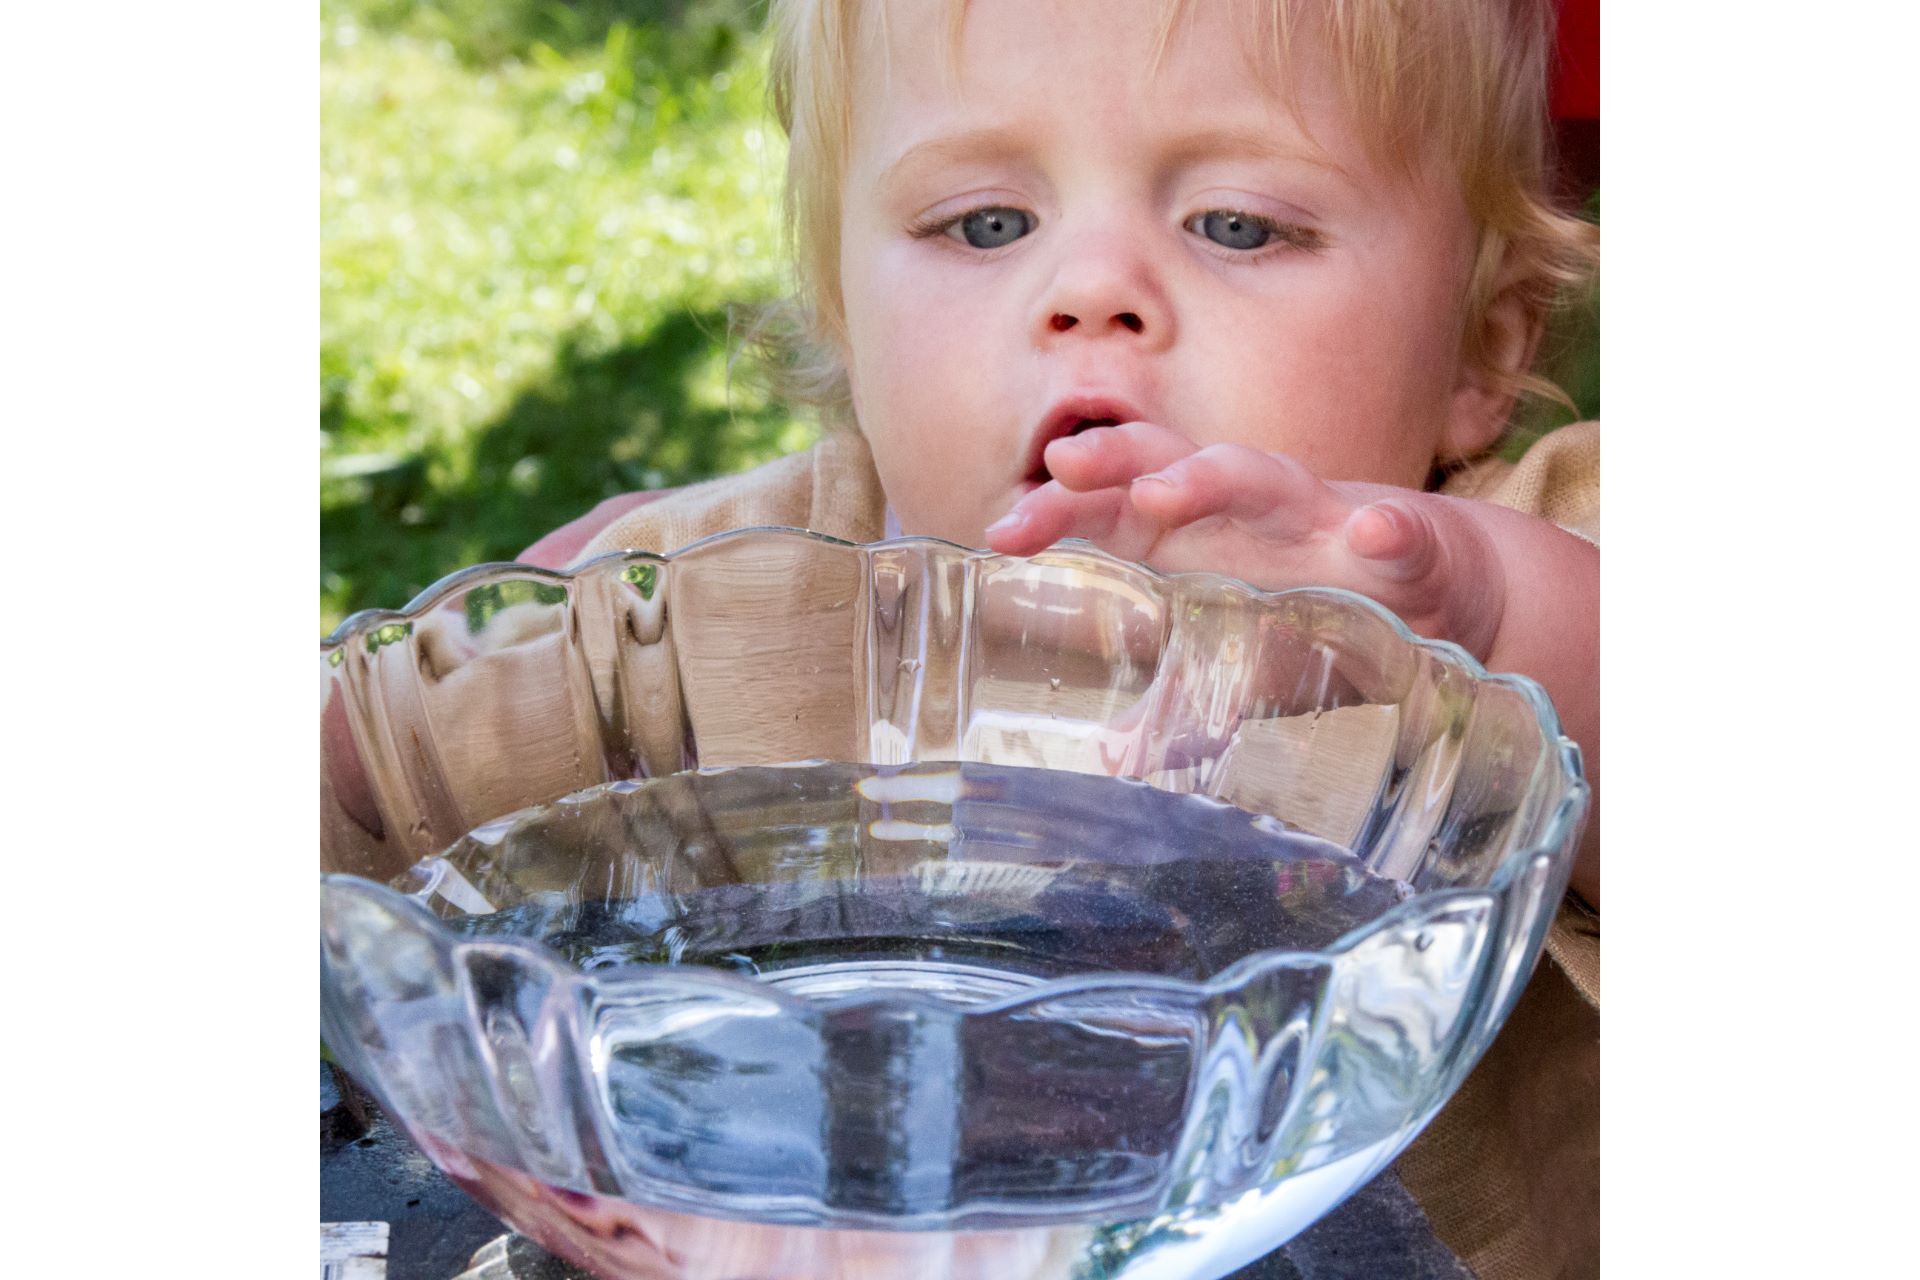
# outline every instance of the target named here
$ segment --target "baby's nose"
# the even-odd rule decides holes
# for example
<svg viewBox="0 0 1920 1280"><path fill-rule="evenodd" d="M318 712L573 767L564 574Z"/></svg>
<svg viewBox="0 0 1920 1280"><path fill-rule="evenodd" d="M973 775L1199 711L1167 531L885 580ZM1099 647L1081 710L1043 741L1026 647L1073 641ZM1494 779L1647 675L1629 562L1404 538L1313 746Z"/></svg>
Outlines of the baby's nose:
<svg viewBox="0 0 1920 1280"><path fill-rule="evenodd" d="M1117 313L1110 318L1110 324L1115 324L1137 334L1144 332L1145 323L1137 313L1130 311ZM1063 332L1074 327L1080 323L1078 317L1062 312L1055 312L1049 322L1055 332Z"/></svg>
<svg viewBox="0 0 1920 1280"><path fill-rule="evenodd" d="M1061 261L1036 307L1034 338L1042 346L1058 343L1069 333L1080 339L1103 338L1124 339L1153 350L1166 346L1173 338L1173 314L1155 269L1143 253L1105 238L1083 241Z"/></svg>

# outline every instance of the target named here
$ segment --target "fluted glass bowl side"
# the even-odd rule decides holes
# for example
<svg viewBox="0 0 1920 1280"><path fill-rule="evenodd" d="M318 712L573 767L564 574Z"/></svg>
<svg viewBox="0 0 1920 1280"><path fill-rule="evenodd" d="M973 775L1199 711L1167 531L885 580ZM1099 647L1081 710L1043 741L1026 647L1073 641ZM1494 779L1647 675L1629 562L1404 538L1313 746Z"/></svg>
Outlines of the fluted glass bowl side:
<svg viewBox="0 0 1920 1280"><path fill-rule="evenodd" d="M1532 967L1567 877L1586 798L1577 753L1532 682L1487 673L1456 647L1419 640L1371 601L1331 589L1264 593L1213 575L1162 576L1078 544L1017 560L921 538L858 546L795 530L722 534L669 555L612 554L565 573L485 565L444 580L403 611L352 617L322 645L323 1015L327 1044L429 1151L515 1171L550 1187L756 1221L893 1229L1013 1227L1177 1216L1318 1177L1323 1211L1391 1158L1443 1102L1490 1041ZM527 940L468 937L440 917L555 888L532 857L481 887L476 850L440 856L470 831L506 850L537 843L525 810L592 787L602 808L694 769L694 780L801 760L895 767L934 809L967 794L949 764L1125 777L1195 800L1178 820L1197 829L1240 810L1351 850L1371 873L1411 886L1414 895L1323 946L1250 953L1205 976L1090 971L961 1002L914 993L797 991L686 964L585 972ZM973 1159L953 1146L972 1101L1007 1107L1040 1082L1078 1081L1090 1101L1123 1076L1134 1127ZM841 1085L892 1101L894 1161L864 1178L833 1167L833 1146L779 1148L794 1108L841 1114L818 1095L852 1045L895 1074ZM705 1147L682 1138L771 1109ZM923 840L910 866L937 866L944 847Z"/></svg>

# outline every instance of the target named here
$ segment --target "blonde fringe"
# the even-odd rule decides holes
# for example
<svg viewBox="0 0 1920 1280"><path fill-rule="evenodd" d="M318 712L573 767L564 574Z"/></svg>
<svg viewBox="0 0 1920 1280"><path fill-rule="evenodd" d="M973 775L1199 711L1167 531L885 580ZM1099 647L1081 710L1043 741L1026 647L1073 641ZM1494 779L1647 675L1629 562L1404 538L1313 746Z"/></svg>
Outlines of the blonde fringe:
<svg viewBox="0 0 1920 1280"><path fill-rule="evenodd" d="M823 430L851 429L854 425L849 382L845 366L836 348L818 337L822 326L796 295L758 304L735 304L727 313L736 349L729 357L729 372L740 359L749 361L759 380L774 397L791 405L810 407L817 413Z"/></svg>

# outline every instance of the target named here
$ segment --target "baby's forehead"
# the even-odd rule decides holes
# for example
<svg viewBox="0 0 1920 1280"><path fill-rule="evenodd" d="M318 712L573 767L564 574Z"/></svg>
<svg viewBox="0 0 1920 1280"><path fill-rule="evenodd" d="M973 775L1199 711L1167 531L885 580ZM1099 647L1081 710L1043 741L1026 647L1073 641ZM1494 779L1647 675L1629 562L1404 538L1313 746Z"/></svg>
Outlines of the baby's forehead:
<svg viewBox="0 0 1920 1280"><path fill-rule="evenodd" d="M1271 30L1256 19L1261 5L1219 0L1185 4L1169 0L871 0L855 40L858 80L875 81L880 89L923 88L963 94L991 84L1058 80L1075 71L1094 69L1096 77L1076 84L1093 110L1118 87L1150 80L1193 91L1218 90L1223 77L1265 94L1276 91L1292 69L1276 59Z"/></svg>
<svg viewBox="0 0 1920 1280"><path fill-rule="evenodd" d="M1339 78L1317 39L1296 40L1285 53L1251 38L1259 32L1253 5L1221 2L1190 5L1171 28L1162 21L1171 9L1166 0L970 0L958 9L947 0L885 0L863 33L853 69L851 116L856 148L902 153L918 140L985 130L1080 140L1119 139L1136 146L1163 137L1172 145L1197 134L1264 136L1275 145L1340 165L1372 150L1372 140L1351 110Z"/></svg>

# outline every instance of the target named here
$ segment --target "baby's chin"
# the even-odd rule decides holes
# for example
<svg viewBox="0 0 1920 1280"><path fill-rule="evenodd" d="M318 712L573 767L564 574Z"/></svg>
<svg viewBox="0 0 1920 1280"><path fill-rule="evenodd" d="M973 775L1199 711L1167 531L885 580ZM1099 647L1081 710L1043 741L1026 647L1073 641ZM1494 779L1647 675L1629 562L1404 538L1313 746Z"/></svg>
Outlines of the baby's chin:
<svg viewBox="0 0 1920 1280"><path fill-rule="evenodd" d="M920 536L937 538L967 547L982 548L988 546L985 528L1002 518L1019 500L1040 486L1032 481L1023 481L1004 493L989 495L961 510L953 507L938 511L916 511L911 508L890 507L887 536Z"/></svg>

